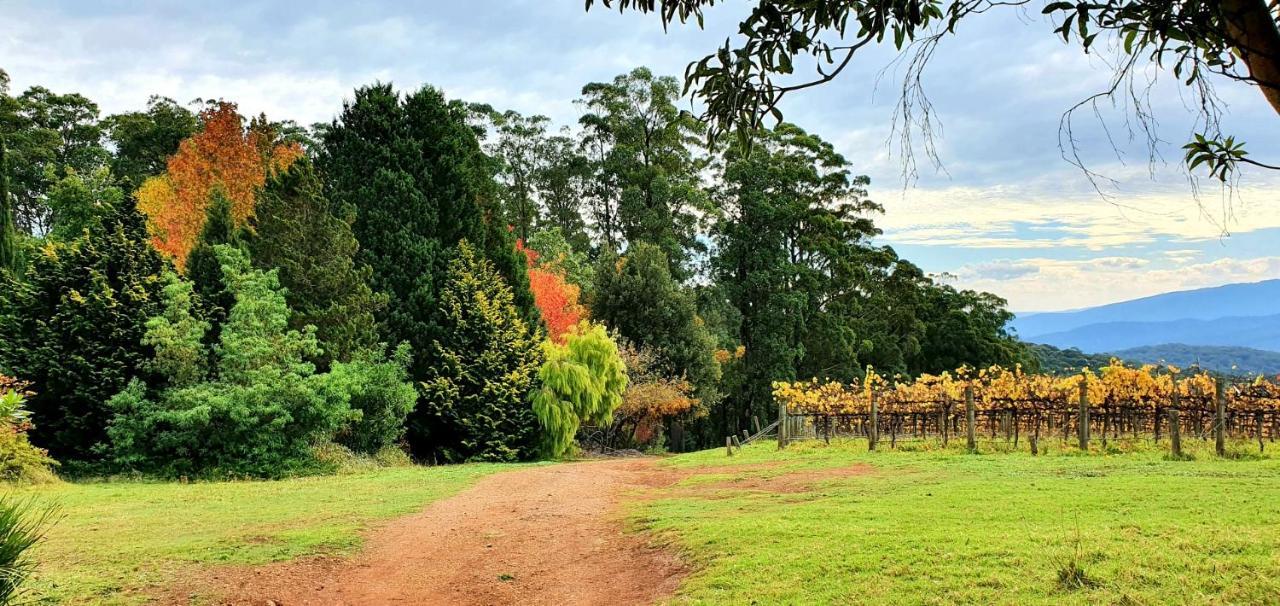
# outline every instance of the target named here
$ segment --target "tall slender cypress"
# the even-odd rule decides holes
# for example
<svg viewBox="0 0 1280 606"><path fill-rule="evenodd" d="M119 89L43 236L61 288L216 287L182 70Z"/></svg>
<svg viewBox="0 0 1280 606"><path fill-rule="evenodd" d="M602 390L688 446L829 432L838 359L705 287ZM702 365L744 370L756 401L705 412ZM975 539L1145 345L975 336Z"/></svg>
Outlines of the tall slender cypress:
<svg viewBox="0 0 1280 606"><path fill-rule="evenodd" d="M4 138L0 135L0 271L8 270L16 273L19 265L17 237L8 187L8 172L6 148Z"/></svg>

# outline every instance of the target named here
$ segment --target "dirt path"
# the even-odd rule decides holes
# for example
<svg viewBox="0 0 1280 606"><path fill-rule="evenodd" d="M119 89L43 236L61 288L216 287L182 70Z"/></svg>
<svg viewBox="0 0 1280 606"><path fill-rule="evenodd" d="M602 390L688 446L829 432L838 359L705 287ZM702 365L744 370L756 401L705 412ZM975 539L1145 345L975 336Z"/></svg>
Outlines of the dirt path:
<svg viewBox="0 0 1280 606"><path fill-rule="evenodd" d="M459 495L434 503L419 513L393 521L368 535L362 553L350 559L314 559L261 567L219 582L229 604L324 605L427 604L629 605L650 604L674 592L684 571L680 562L668 552L646 545L643 537L623 532L617 504L619 495L632 489L670 485L678 475L657 467L651 459L624 459L536 467L488 476Z"/></svg>

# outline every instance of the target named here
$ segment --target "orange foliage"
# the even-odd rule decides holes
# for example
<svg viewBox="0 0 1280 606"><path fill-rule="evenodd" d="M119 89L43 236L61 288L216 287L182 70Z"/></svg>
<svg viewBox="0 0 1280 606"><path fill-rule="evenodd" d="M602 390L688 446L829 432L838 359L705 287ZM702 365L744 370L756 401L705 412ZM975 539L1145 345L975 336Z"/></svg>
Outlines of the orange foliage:
<svg viewBox="0 0 1280 606"><path fill-rule="evenodd" d="M569 283L559 274L537 268L530 268L528 272L531 288L535 303L547 325L550 338L559 343L563 343L567 333L586 317L586 311L579 301L580 289L577 285Z"/></svg>
<svg viewBox="0 0 1280 606"><path fill-rule="evenodd" d="M547 326L550 338L558 343L564 343L567 333L587 317L586 308L579 302L580 294L580 287L567 281L562 272L535 266L539 256L538 252L525 246L522 240L517 240L517 249L525 254L529 268L528 275L535 304Z"/></svg>
<svg viewBox="0 0 1280 606"><path fill-rule="evenodd" d="M187 255L194 246L203 227L211 195L218 189L230 200L232 217L237 225L243 225L254 212L255 196L270 174L285 169L304 154L301 146L295 143L280 144L275 142L275 134L264 120L256 120L247 131L234 103L217 102L201 112L202 130L181 143L178 152L168 160L166 174L146 179L137 194L139 208L147 215L155 247L173 258L180 269L184 266Z"/></svg>

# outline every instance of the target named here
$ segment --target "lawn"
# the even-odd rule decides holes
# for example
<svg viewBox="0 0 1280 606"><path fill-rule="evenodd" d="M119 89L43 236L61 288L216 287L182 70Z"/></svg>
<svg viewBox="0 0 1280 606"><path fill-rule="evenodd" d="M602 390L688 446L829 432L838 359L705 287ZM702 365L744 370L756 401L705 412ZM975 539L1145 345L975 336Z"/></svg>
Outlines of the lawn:
<svg viewBox="0 0 1280 606"><path fill-rule="evenodd" d="M673 603L718 604L1056 604L1277 603L1280 599L1280 459L1218 460L1201 447L1194 461L1170 461L1158 450L1074 457L1067 451L1033 458L1028 453L966 454L956 450L866 453L866 443L797 443L780 453L773 443L753 445L731 458L721 449L673 457L664 463L695 475L630 506L632 520L680 548L694 569ZM812 477L802 486L760 484L761 476ZM857 465L869 466L857 474L823 474Z"/></svg>
<svg viewBox="0 0 1280 606"><path fill-rule="evenodd" d="M321 553L348 553L359 545L360 531L375 521L417 511L429 502L454 494L480 477L511 466L478 464L441 467L400 467L346 475L283 480L180 484L132 482L68 483L19 489L14 493L61 506L62 516L35 553L41 565L26 597L35 603L100 604L132 604L144 602L149 591L179 582L184 574L220 564L257 564Z"/></svg>

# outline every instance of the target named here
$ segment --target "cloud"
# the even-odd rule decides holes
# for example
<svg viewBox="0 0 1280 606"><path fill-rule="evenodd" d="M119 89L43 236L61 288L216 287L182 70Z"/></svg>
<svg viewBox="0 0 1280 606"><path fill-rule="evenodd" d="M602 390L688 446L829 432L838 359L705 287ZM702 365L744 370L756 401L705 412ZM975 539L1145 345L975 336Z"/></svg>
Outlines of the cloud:
<svg viewBox="0 0 1280 606"><path fill-rule="evenodd" d="M1106 257L1083 260L1064 260L1044 258L1010 259L966 265L954 272L957 286L995 292L1008 299L1011 309L1025 311L1059 310L1086 307L1173 291L1280 278L1280 255L1243 259L1222 258L1203 263L1174 266L1158 266L1146 258Z"/></svg>
<svg viewBox="0 0 1280 606"><path fill-rule="evenodd" d="M1275 179L1261 174L1233 194L1237 197L1228 205L1207 196L1197 200L1188 185L1180 191L1162 188L1105 200L1095 192L1063 191L1041 180L994 187L955 186L942 188L906 190L899 199L881 200L887 211L878 221L889 243L925 246L991 249L1025 249L1072 248L1098 252L1117 247L1130 247L1162 241L1181 242L1204 242L1222 238L1229 233L1243 233L1280 227L1280 201L1275 193ZM1059 174L1055 177L1063 181L1081 175Z"/></svg>

